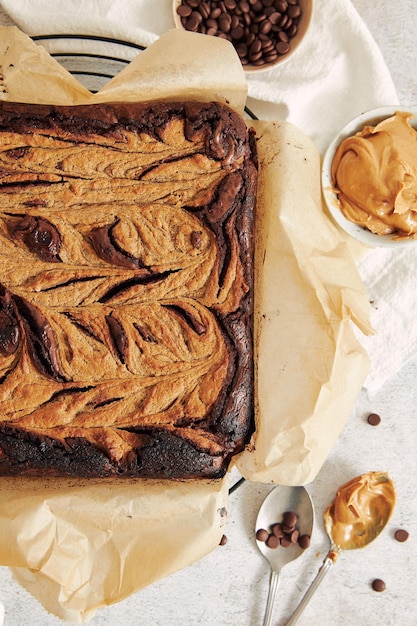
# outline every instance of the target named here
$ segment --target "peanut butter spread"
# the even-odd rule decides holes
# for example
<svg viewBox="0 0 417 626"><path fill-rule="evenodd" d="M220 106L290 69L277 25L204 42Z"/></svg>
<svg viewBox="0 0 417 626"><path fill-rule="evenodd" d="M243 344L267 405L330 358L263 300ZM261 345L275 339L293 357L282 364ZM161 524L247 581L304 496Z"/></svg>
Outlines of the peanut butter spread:
<svg viewBox="0 0 417 626"><path fill-rule="evenodd" d="M409 123L412 114L405 112L396 112L394 116L384 120L375 126L366 126L362 131L351 137L346 138L338 148L333 160L331 173L334 190L337 195L342 213L347 219L364 227L378 235L394 234L400 238L417 235L417 133Z"/></svg>
<svg viewBox="0 0 417 626"><path fill-rule="evenodd" d="M326 531L332 539L334 546L342 550L354 549L363 547L372 541L382 531L390 516L394 506L396 497L394 484L385 472L370 472L354 478L339 488L333 502L326 510L324 516Z"/></svg>

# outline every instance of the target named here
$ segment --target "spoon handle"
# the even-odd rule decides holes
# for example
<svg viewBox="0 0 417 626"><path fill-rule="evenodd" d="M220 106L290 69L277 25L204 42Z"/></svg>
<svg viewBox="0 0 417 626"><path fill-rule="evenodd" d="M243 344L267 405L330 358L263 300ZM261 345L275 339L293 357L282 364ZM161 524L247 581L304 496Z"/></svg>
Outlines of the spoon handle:
<svg viewBox="0 0 417 626"><path fill-rule="evenodd" d="M279 581L279 572L275 570L271 569L269 585L269 589L266 608L264 617L263 626L269 626L271 623L274 601Z"/></svg>
<svg viewBox="0 0 417 626"><path fill-rule="evenodd" d="M314 593L332 565L334 564L335 560L328 555L327 555L318 573L298 605L293 614L285 626L294 626L298 620L311 598Z"/></svg>

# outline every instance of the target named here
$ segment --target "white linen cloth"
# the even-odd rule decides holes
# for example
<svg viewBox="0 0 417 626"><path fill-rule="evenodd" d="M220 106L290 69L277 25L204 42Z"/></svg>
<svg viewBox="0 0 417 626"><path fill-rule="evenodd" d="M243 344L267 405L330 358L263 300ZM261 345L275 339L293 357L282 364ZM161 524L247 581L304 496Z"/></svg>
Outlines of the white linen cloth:
<svg viewBox="0 0 417 626"><path fill-rule="evenodd" d="M279 119L294 123L312 139L322 155L336 132L355 116L374 107L399 104L395 88L381 53L365 25L349 0L315 0L311 29L297 52L282 65L256 75L248 75L248 106L259 119ZM367 250L358 265L372 305L371 322L377 334L369 337L359 336L371 359L371 370L364 386L372 394L410 359L417 356L417 291L414 278L417 265L417 246L399 250L379 248ZM0 0L0 6L27 35L82 34L113 38L147 46L174 26L172 0L56 0ZM74 51L79 42L68 41L68 51Z"/></svg>

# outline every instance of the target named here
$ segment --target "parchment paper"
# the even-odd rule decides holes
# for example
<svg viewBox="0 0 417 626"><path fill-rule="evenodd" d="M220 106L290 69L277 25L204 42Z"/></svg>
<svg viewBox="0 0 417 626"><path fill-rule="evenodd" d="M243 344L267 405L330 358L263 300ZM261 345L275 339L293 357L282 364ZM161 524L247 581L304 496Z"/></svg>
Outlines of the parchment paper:
<svg viewBox="0 0 417 626"><path fill-rule="evenodd" d="M352 321L369 333L367 297L352 257L341 236L321 210L318 152L308 138L290 123L253 122L258 138L260 169L256 230L255 342L256 348L256 431L248 447L234 462L246 479L283 484L303 484L313 480L350 413L368 369L368 359L353 334ZM45 608L63 620L75 623L87 622L100 606L117 602L149 584L189 564L216 548L224 531L228 481L227 475L223 480L178 482L153 481L0 479L0 564L10 566L18 582L33 594ZM96 95L90 94L54 60L16 28L0 27L0 99L39 103L72 104L117 100L146 100L166 97L224 101L242 114L246 98L246 80L239 60L229 42L192 33L170 31L138 57Z"/></svg>
<svg viewBox="0 0 417 626"><path fill-rule="evenodd" d="M244 476L251 480L284 484L304 484L313 480L345 423L369 367L368 359L354 335L351 319L366 333L372 332L367 315L368 304L351 255L351 249L323 212L320 182L320 158L315 146L297 127L288 123L256 122L255 126L259 140L260 160L257 212L255 274L255 329L256 405L257 427L251 445L236 461L237 467Z"/></svg>

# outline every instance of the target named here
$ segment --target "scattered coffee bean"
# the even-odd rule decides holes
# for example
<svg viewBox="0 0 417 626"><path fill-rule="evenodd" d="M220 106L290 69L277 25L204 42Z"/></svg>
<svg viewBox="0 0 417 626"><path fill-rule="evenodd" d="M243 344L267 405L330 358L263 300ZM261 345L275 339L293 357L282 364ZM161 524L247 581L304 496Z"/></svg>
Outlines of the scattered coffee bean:
<svg viewBox="0 0 417 626"><path fill-rule="evenodd" d="M279 57L288 53L291 48L291 41L298 32L299 21L302 17L302 11L298 0L221 0L182 0L177 9L177 13L183 26L186 30L220 37L229 40L235 48L243 66L250 65L260 66L272 63Z"/></svg>
<svg viewBox="0 0 417 626"><path fill-rule="evenodd" d="M266 544L270 548L274 549L280 546L287 548L297 544L304 550L310 546L310 536L305 534L301 535L298 526L297 528L298 517L293 511L288 511L283 514L282 521L273 523L268 530L262 528L257 530L256 535L256 539L261 542Z"/></svg>
<svg viewBox="0 0 417 626"><path fill-rule="evenodd" d="M372 582L372 587L374 591L378 592L382 592L386 589L386 585L384 581L380 579L374 579Z"/></svg>
<svg viewBox="0 0 417 626"><path fill-rule="evenodd" d="M222 535L219 545L221 546L226 545L227 541L227 537L226 535Z"/></svg>
<svg viewBox="0 0 417 626"><path fill-rule="evenodd" d="M395 533L394 538L399 542L403 542L407 541L409 537L409 532L404 529L398 529Z"/></svg>
<svg viewBox="0 0 417 626"><path fill-rule="evenodd" d="M377 414L376 413L372 413L368 415L367 420L370 425L375 426L379 425L381 421L381 417Z"/></svg>

